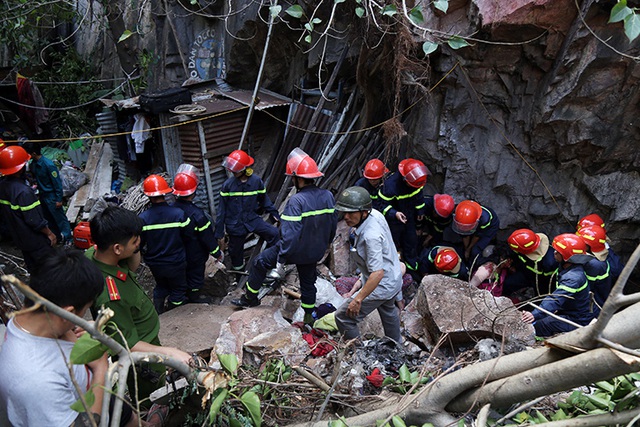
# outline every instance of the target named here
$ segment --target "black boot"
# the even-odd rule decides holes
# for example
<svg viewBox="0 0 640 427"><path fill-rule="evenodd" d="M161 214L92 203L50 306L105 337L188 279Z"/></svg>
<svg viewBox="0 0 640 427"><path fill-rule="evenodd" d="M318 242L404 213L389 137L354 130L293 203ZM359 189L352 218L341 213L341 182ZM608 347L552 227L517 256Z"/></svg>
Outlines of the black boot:
<svg viewBox="0 0 640 427"><path fill-rule="evenodd" d="M233 300L230 302L234 305L241 307L255 307L259 305L260 305L260 300L256 297L247 297L247 295L241 295L243 296L239 299Z"/></svg>

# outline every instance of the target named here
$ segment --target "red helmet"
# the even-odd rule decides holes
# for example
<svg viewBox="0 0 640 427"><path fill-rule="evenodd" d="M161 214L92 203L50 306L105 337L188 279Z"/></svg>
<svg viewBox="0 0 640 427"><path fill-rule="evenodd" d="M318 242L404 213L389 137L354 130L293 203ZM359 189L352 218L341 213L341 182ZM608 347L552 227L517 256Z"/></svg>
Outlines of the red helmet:
<svg viewBox="0 0 640 427"><path fill-rule="evenodd" d="M553 239L552 246L558 253L560 253L564 261L568 261L573 255L582 254L586 254L586 245L583 239L575 234L569 233L565 233L557 236Z"/></svg>
<svg viewBox="0 0 640 427"><path fill-rule="evenodd" d="M172 190L168 185L165 179L158 175L153 174L146 178L143 183L143 190L144 194L151 197L160 196L171 192Z"/></svg>
<svg viewBox="0 0 640 427"><path fill-rule="evenodd" d="M0 173L4 175L9 175L14 174L21 170L31 157L22 147L15 145L17 146L8 146L0 151Z"/></svg>
<svg viewBox="0 0 640 427"><path fill-rule="evenodd" d="M426 183L429 171L425 165L419 160L409 158L401 161L398 166L399 171L409 185L415 188L422 188Z"/></svg>
<svg viewBox="0 0 640 427"><path fill-rule="evenodd" d="M579 220L577 226L577 231L584 227L591 226L598 226L605 229L605 224L602 218L597 214L593 213L584 217Z"/></svg>
<svg viewBox="0 0 640 427"><path fill-rule="evenodd" d="M438 251L435 258L434 263L437 270L442 273L448 273L453 271L459 263L460 259L457 253L454 249L449 248L445 248Z"/></svg>
<svg viewBox="0 0 640 427"><path fill-rule="evenodd" d="M537 249L540 244L541 238L535 233L529 229L518 229L511 234L507 240L509 245L513 251L524 255L529 254L533 252Z"/></svg>
<svg viewBox="0 0 640 427"><path fill-rule="evenodd" d="M234 150L228 155L230 156L225 157L221 165L232 172L240 172L250 166L254 164L254 159L242 150Z"/></svg>
<svg viewBox="0 0 640 427"><path fill-rule="evenodd" d="M324 174L319 171L316 162L311 157L298 147L291 151L288 157L286 167L286 175L291 176L296 176L309 179L316 178L323 176Z"/></svg>
<svg viewBox="0 0 640 427"><path fill-rule="evenodd" d="M180 165L179 166L176 171L176 175L182 173L186 174L192 177L196 182L197 183L199 183L199 179L200 173L199 169L191 164L184 163Z"/></svg>
<svg viewBox="0 0 640 427"><path fill-rule="evenodd" d="M477 202L470 200L464 200L456 206L453 223L453 230L457 233L463 235L470 235L474 233L476 229L482 213L482 207Z"/></svg>
<svg viewBox="0 0 640 427"><path fill-rule="evenodd" d="M173 194L180 196L188 196L192 194L196 191L198 185L198 181L189 174L185 173L177 173L174 179L173 186Z"/></svg>
<svg viewBox="0 0 640 427"><path fill-rule="evenodd" d="M433 198L434 200L434 207L435 211L440 217L444 218L448 218L452 213L455 207L455 205L453 197L447 194L435 194Z"/></svg>
<svg viewBox="0 0 640 427"><path fill-rule="evenodd" d="M377 159L372 159L365 165L363 176L367 179L375 180L376 179L381 179L385 174L389 172L389 171L381 160Z"/></svg>
<svg viewBox="0 0 640 427"><path fill-rule="evenodd" d="M593 225L585 227L579 229L576 234L582 238L586 244L590 247L592 252L600 252L605 250L606 237L606 233L604 228L598 225Z"/></svg>

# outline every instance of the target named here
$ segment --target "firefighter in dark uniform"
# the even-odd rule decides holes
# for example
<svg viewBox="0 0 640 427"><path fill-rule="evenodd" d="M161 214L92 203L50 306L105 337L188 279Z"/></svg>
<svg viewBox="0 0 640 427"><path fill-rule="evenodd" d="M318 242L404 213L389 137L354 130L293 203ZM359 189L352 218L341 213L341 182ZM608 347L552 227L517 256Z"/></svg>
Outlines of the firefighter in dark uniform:
<svg viewBox="0 0 640 427"><path fill-rule="evenodd" d="M468 268L454 248L446 246L435 246L423 250L419 259L419 270L421 275L436 274L440 274L466 281L469 281L469 275Z"/></svg>
<svg viewBox="0 0 640 427"><path fill-rule="evenodd" d="M428 169L421 161L409 158L401 161L398 166L398 172L392 174L387 178L379 191L379 198L378 203L374 203L374 207L383 213L389 224L396 247L402 254L403 260L409 273L416 274L418 269L417 236L416 223L423 220L424 210L424 199L422 191L427 179Z"/></svg>
<svg viewBox="0 0 640 427"><path fill-rule="evenodd" d="M372 202L377 204L379 189L383 182L385 176L389 171L381 160L377 159L371 159L365 166L362 177L357 180L354 185L364 188L369 192Z"/></svg>
<svg viewBox="0 0 640 427"><path fill-rule="evenodd" d="M337 216L334 209L335 201L330 191L315 186L314 179L323 176L313 159L298 147L289 154L285 173L291 177L298 192L287 202L282 215L281 235L278 244L262 252L255 260L250 270L246 292L241 299L232 302L236 305L246 307L259 305L258 293L267 275L272 281L284 278L284 264L295 264L299 275L301 292L301 305L305 313L304 322L308 324L312 323L316 299L316 290L315 283L317 276L316 265L322 258L327 248L334 238L337 225Z"/></svg>
<svg viewBox="0 0 640 427"><path fill-rule="evenodd" d="M143 192L151 199L152 207L139 215L143 222L143 228L141 236L141 244L144 261L149 266L156 282L153 298L154 305L159 314L165 311L165 300L167 300L167 309L172 309L187 302L186 255L185 247L194 236L194 227L189 217L179 208L167 205L164 195L173 191L160 175L151 175L143 182Z"/></svg>
<svg viewBox="0 0 640 427"><path fill-rule="evenodd" d="M27 270L33 274L42 260L53 253L53 247L57 241L55 234L50 230L44 216L41 204L34 192L25 182L26 178L25 167L30 158L29 154L20 146L9 146L0 151L0 172L3 176L0 180L0 214L5 223L15 245L22 251Z"/></svg>
<svg viewBox="0 0 640 427"><path fill-rule="evenodd" d="M456 205L453 221L452 228L454 232L461 236L464 248L464 258L468 265L480 265L485 261L478 258L491 241L495 239L500 227L500 221L495 211L472 200L465 200Z"/></svg>
<svg viewBox="0 0 640 427"><path fill-rule="evenodd" d="M268 247L274 246L278 239L278 228L264 221L261 216L263 212L269 213L276 222L280 222L280 216L266 192L265 186L261 178L253 174L251 167L254 163L254 159L242 150L236 150L224 159L223 166L234 175L224 182L220 191L219 207L216 220L215 236L222 248L225 229L229 237L229 255L231 259L232 268L237 271L244 270L244 244L248 233L255 233L266 241Z"/></svg>
<svg viewBox="0 0 640 427"><path fill-rule="evenodd" d="M184 164L179 167L173 182L173 194L177 196L177 200L174 206L180 208L190 219L194 226L195 238L189 239L185 247L187 260L186 276L188 289L187 294L190 303L210 303L211 299L207 296L198 292L203 288L206 263L210 255L221 260L222 254L215 238L211 221L204 211L193 203L199 181L197 169L191 165Z"/></svg>
<svg viewBox="0 0 640 427"><path fill-rule="evenodd" d="M423 219L417 225L419 234L422 238L422 245L423 247L438 245L442 243L444 230L452 224L455 205L453 197L447 194L436 194L433 196L424 196L424 202L425 204L424 209L425 213Z"/></svg>
<svg viewBox="0 0 640 427"><path fill-rule="evenodd" d="M504 283L503 294L508 295L524 287L530 287L534 289L537 295L545 295L553 291L553 285L557 277L559 264L554 255L554 250L545 234L541 233L535 233L529 229L517 229L507 239L509 246L516 254L513 265L515 271L508 275Z"/></svg>

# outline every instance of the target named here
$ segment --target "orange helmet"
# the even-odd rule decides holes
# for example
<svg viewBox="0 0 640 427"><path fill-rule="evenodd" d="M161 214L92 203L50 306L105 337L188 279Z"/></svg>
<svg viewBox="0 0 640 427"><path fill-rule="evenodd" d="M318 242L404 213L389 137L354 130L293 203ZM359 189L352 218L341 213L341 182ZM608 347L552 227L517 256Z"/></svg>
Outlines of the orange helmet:
<svg viewBox="0 0 640 427"><path fill-rule="evenodd" d="M8 146L0 151L0 173L4 175L9 175L14 174L21 170L31 157L22 146Z"/></svg>
<svg viewBox="0 0 640 427"><path fill-rule="evenodd" d="M552 242L552 247L559 253L560 253L564 261L568 261L573 255L584 254L586 253L586 245L583 239L575 234L569 233L564 233L555 237Z"/></svg>
<svg viewBox="0 0 640 427"><path fill-rule="evenodd" d="M426 183L429 171L425 165L419 160L409 158L401 161L398 166L399 171L409 185L415 188L422 188Z"/></svg>
<svg viewBox="0 0 640 427"><path fill-rule="evenodd" d="M479 222L482 212L482 207L477 202L470 200L465 200L459 203L455 209L453 224L453 230L457 233L463 235L470 235L474 233Z"/></svg>
<svg viewBox="0 0 640 427"><path fill-rule="evenodd" d="M442 273L447 273L451 272L455 269L458 264L460 260L459 256L455 250L450 248L446 248L438 251L435 258L434 263L437 270Z"/></svg>
<svg viewBox="0 0 640 427"><path fill-rule="evenodd" d="M196 191L198 184L198 180L194 179L192 175L185 173L177 173L174 179L173 186L173 194L180 196L188 196L192 194Z"/></svg>
<svg viewBox="0 0 640 427"><path fill-rule="evenodd" d="M319 171L316 162L311 157L298 147L295 147L288 156L286 167L286 175L291 176L296 176L309 179L316 178L323 176L324 174Z"/></svg>
<svg viewBox="0 0 640 427"><path fill-rule="evenodd" d="M365 166L363 176L367 179L373 180L382 178L385 174L389 172L389 171L381 160L377 159L371 159Z"/></svg>
<svg viewBox="0 0 640 427"><path fill-rule="evenodd" d="M164 178L156 174L152 174L144 180L143 185L143 190L144 194L150 197L160 196L171 192L172 190L168 185Z"/></svg>
<svg viewBox="0 0 640 427"><path fill-rule="evenodd" d="M605 225L604 220L597 214L593 213L584 217L579 220L577 226L577 231L584 227L591 226L598 226L605 229Z"/></svg>
<svg viewBox="0 0 640 427"><path fill-rule="evenodd" d="M606 240L606 233L604 228L598 225L593 225L585 227L579 229L576 234L582 238L586 244L590 247L592 252L599 252L603 251L607 247L605 246Z"/></svg>
<svg viewBox="0 0 640 427"><path fill-rule="evenodd" d="M529 254L533 252L537 249L540 244L541 238L535 233L529 229L518 229L511 234L507 240L509 245L513 251L524 255Z"/></svg>
<svg viewBox="0 0 640 427"><path fill-rule="evenodd" d="M241 150L234 150L228 155L230 156L225 157L221 165L232 172L240 172L250 166L254 164L254 158L248 155L245 151Z"/></svg>
<svg viewBox="0 0 640 427"><path fill-rule="evenodd" d="M448 218L452 213L455 207L455 205L453 197L447 194L435 194L433 198L434 200L434 209L437 214L443 218Z"/></svg>

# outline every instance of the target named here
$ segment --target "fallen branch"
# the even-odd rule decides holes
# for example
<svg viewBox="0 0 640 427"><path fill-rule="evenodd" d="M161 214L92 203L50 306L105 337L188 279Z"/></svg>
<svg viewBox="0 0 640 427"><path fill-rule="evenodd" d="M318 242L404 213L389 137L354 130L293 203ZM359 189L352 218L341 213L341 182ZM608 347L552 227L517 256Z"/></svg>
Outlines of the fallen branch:
<svg viewBox="0 0 640 427"><path fill-rule="evenodd" d="M317 377L302 367L298 366L293 366L292 369L315 385L323 391L327 392L332 388L326 384L323 380Z"/></svg>

